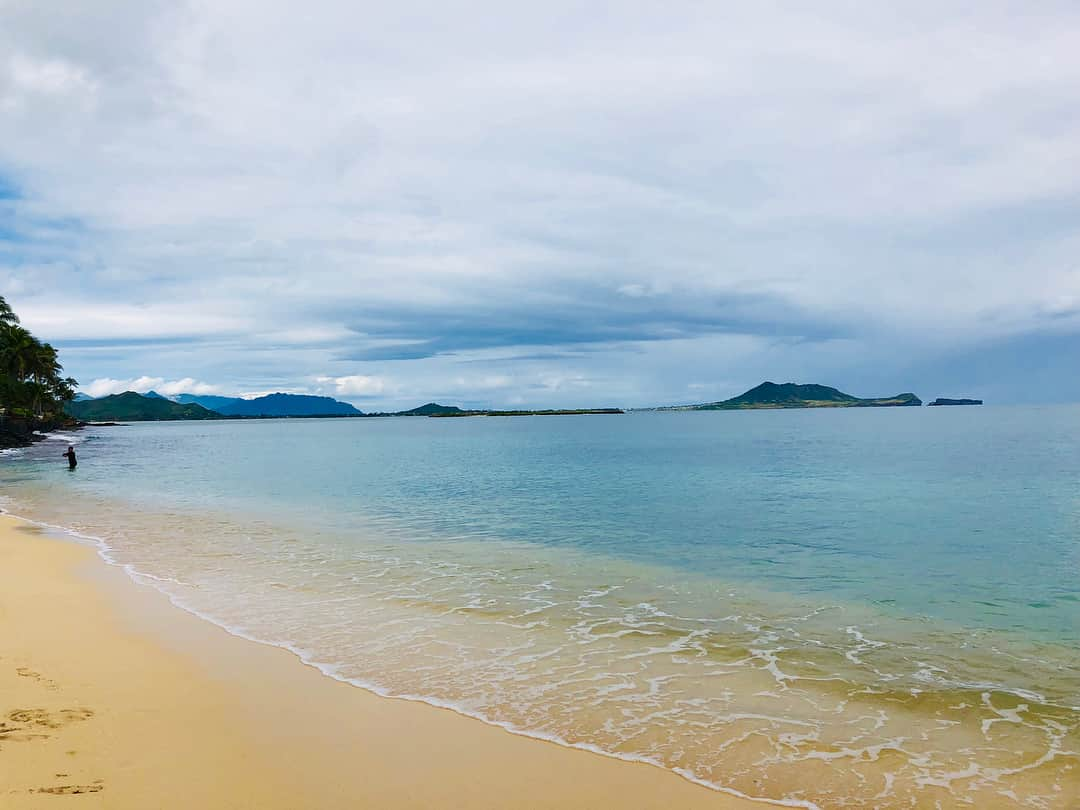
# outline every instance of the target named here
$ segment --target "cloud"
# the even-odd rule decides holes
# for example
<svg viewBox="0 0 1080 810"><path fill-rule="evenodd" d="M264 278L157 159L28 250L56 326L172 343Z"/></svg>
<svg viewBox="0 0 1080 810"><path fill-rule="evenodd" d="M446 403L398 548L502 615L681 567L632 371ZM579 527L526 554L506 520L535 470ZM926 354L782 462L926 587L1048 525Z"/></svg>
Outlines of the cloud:
<svg viewBox="0 0 1080 810"><path fill-rule="evenodd" d="M292 394L305 394L310 392L303 389L287 389L278 388L258 391L247 391L239 394L239 399L251 400L279 393Z"/></svg>
<svg viewBox="0 0 1080 810"><path fill-rule="evenodd" d="M633 401L682 396L688 384L748 386L786 366L850 388L908 375L913 387L931 384L945 356L991 358L1005 343L1035 347L1039 336L1080 333L1074 305L1080 298L1080 117L1080 8L1057 1L1019 11L1008 3L968 10L917 0L903 8L826 2L805 6L625 3L611 16L562 0L537 6L479 1L462 10L421 0L385 5L312 0L302 16L285 0L166 3L162 0L102 0L57 12L49 3L18 0L0 7L0 287L31 328L59 346L67 369L79 379L197 378L227 390L300 390L354 379L355 395L386 403L453 393L453 379L511 374L512 382L489 396L577 404L582 386L545 387L544 379L581 380ZM1008 363L1001 396L1018 396L1025 384Z"/></svg>
<svg viewBox="0 0 1080 810"><path fill-rule="evenodd" d="M352 396L369 397L381 394L386 388L386 381L379 377L360 375L351 375L336 378L326 377L320 377L315 380L320 384L329 384L333 386L337 395L347 397Z"/></svg>
<svg viewBox="0 0 1080 810"><path fill-rule="evenodd" d="M735 291L673 289L662 297L650 294L648 302L596 284L552 282L539 301L529 294L511 290L490 289L476 295L467 305L441 304L430 308L405 304L379 309L358 306L354 311L353 331L359 335L378 334L381 340L373 346L359 340L360 348L344 351L342 358L352 360L406 360L506 347L587 347L591 345L641 341L667 341L713 334L736 333L768 334L816 340L835 339L851 328L799 310L775 294Z"/></svg>
<svg viewBox="0 0 1080 810"><path fill-rule="evenodd" d="M172 397L182 393L199 394L220 394L220 389L216 386L201 382L189 377L171 381L158 377L142 376L134 379L124 379L100 378L80 387L83 392L95 398L130 391L141 393L154 391L164 396Z"/></svg>

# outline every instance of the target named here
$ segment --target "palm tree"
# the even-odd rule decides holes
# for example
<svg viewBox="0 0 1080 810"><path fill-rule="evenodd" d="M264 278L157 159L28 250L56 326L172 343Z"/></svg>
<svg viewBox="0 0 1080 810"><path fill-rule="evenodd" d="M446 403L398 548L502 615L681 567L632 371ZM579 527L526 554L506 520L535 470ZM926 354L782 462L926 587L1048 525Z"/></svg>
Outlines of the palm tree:
<svg viewBox="0 0 1080 810"><path fill-rule="evenodd" d="M51 344L41 342L19 323L18 318L4 299L0 296L0 407L9 407L27 410L40 419L47 414L59 415L64 403L74 398L77 383L73 378L61 378L62 367L57 351Z"/></svg>
<svg viewBox="0 0 1080 810"><path fill-rule="evenodd" d="M75 398L78 386L78 381L71 377L61 379L57 379L52 383L51 396L55 401L62 404L70 401Z"/></svg>
<svg viewBox="0 0 1080 810"><path fill-rule="evenodd" d="M42 344L27 330L21 326L10 324L0 324L0 367L18 382L23 382L37 370L41 361Z"/></svg>
<svg viewBox="0 0 1080 810"><path fill-rule="evenodd" d="M47 400L50 405L56 404L50 396L60 378L60 372L64 369L59 362L56 349L50 343L39 343L33 359L31 374L31 379L34 384L33 390L33 404L35 413L41 416L43 406Z"/></svg>
<svg viewBox="0 0 1080 810"><path fill-rule="evenodd" d="M19 324L19 319L10 306L2 296L0 296L0 324Z"/></svg>
<svg viewBox="0 0 1080 810"><path fill-rule="evenodd" d="M59 362L56 349L50 343L39 343L34 360L34 370L31 375L40 382L46 382L57 379L63 368Z"/></svg>

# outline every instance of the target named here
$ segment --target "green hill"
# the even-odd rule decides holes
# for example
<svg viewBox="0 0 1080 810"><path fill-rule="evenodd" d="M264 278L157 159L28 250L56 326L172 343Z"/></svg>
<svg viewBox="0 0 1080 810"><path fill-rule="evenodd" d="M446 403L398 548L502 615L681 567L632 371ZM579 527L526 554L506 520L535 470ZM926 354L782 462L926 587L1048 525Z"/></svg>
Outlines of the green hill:
<svg viewBox="0 0 1080 810"><path fill-rule="evenodd" d="M216 419L221 418L220 414L196 404L180 404L163 398L143 396L131 391L97 399L68 402L64 408L68 414L82 421L150 421Z"/></svg>
<svg viewBox="0 0 1080 810"><path fill-rule="evenodd" d="M920 406L923 402L911 392L884 398L858 398L828 386L813 384L804 385L792 383L778 384L767 381L734 398L718 402L689 406L689 410L725 410L842 407L869 407Z"/></svg>
<svg viewBox="0 0 1080 810"><path fill-rule="evenodd" d="M455 406L445 406L435 403L429 403L406 411L402 411L395 414L401 416L440 416L457 415L465 413L461 409Z"/></svg>

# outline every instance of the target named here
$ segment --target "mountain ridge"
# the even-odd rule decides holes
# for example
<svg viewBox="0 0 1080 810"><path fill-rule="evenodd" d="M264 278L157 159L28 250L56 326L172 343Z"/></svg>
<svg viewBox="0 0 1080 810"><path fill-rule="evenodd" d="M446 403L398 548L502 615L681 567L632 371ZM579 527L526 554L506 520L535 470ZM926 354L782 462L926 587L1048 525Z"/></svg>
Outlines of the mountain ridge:
<svg viewBox="0 0 1080 810"><path fill-rule="evenodd" d="M161 397L150 397L131 391L95 399L72 401L65 404L65 412L76 419L83 421L160 421L221 419L220 414L193 403L187 404L178 403Z"/></svg>
<svg viewBox="0 0 1080 810"><path fill-rule="evenodd" d="M249 399L211 395L201 395L183 394L177 396L175 401L185 404L197 404L214 411L224 416L269 417L305 417L359 415L363 413L351 405L326 396L291 394L279 392Z"/></svg>

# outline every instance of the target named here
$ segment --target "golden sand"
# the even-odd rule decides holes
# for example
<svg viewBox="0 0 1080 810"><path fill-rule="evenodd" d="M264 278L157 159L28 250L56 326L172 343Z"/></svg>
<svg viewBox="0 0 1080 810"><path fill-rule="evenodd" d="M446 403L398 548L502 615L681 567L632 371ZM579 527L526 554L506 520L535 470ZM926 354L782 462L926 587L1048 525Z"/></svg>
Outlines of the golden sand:
<svg viewBox="0 0 1080 810"><path fill-rule="evenodd" d="M447 711L417 703L383 698L326 677L283 650L245 641L170 605L162 594L131 582L122 572L103 563L91 548L49 536L32 525L0 516L0 808L267 808L708 808L761 807L690 783L669 772L521 737Z"/></svg>

